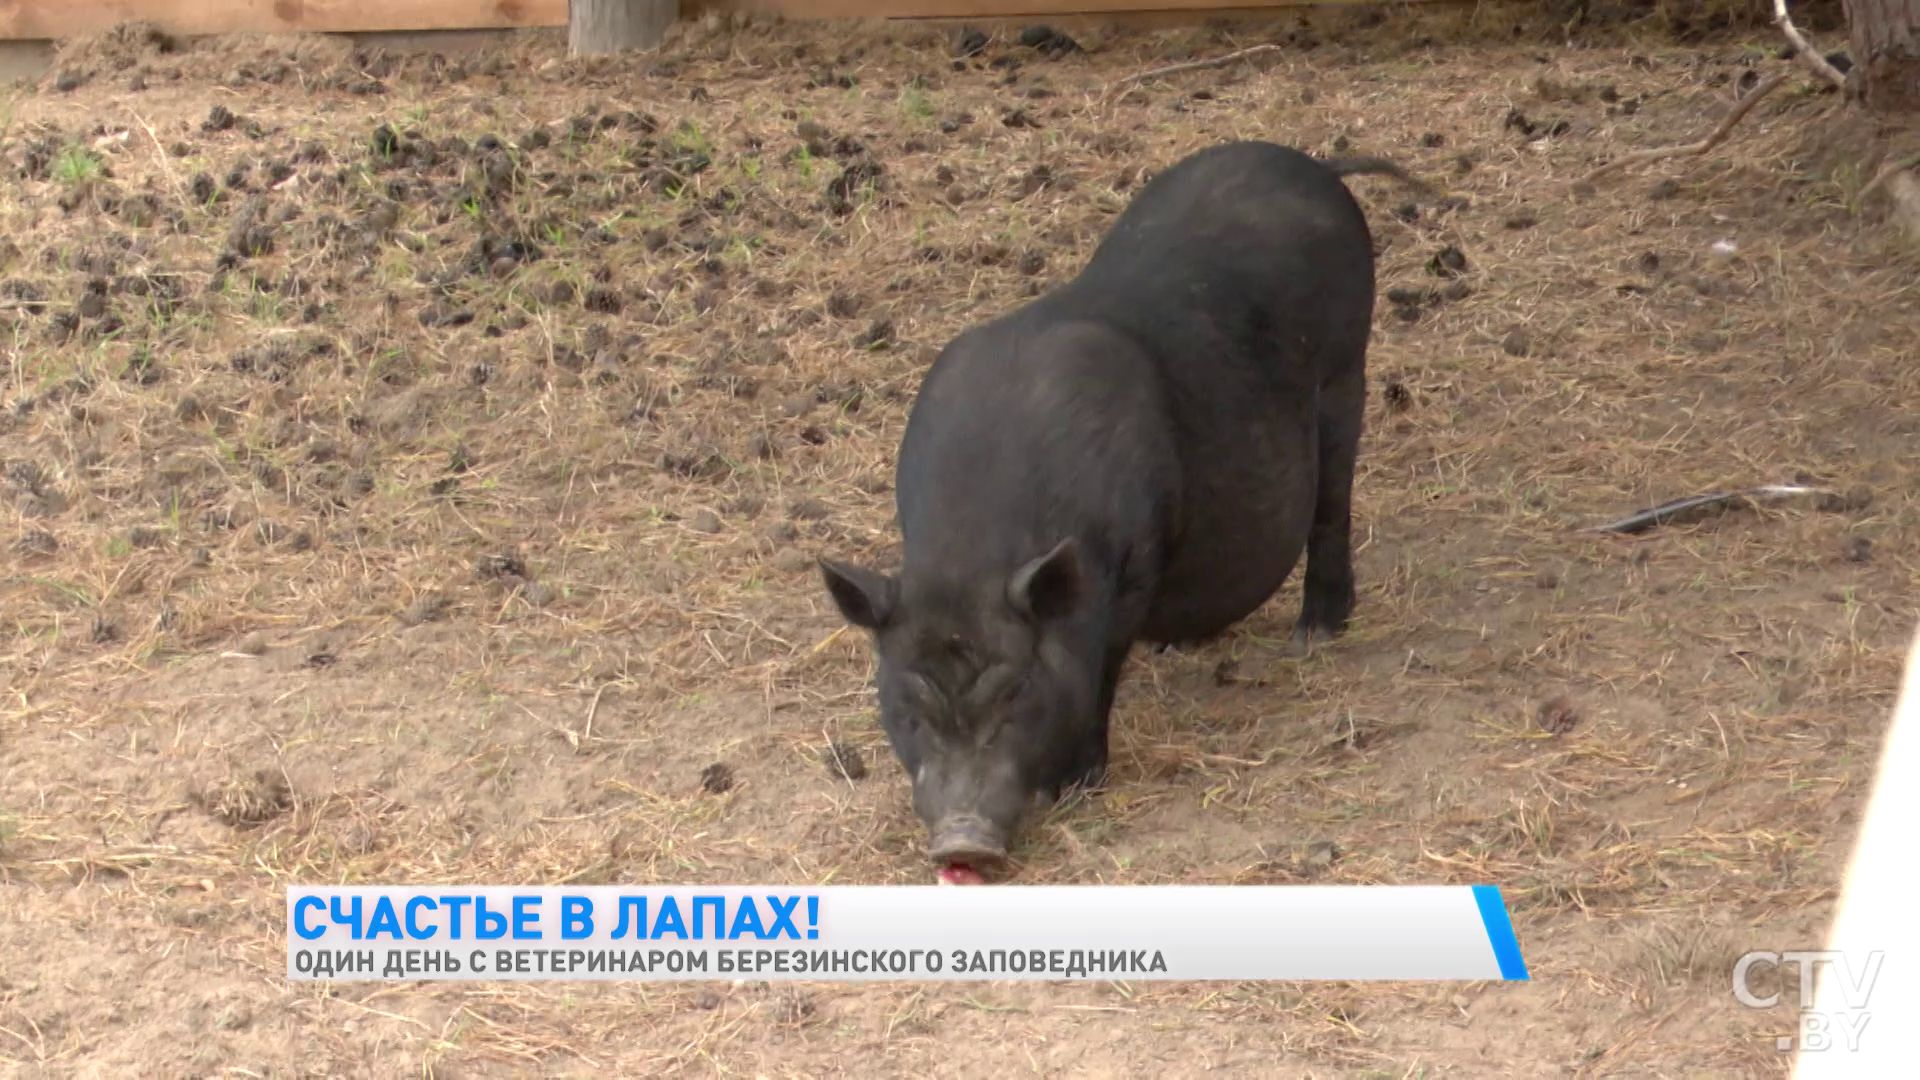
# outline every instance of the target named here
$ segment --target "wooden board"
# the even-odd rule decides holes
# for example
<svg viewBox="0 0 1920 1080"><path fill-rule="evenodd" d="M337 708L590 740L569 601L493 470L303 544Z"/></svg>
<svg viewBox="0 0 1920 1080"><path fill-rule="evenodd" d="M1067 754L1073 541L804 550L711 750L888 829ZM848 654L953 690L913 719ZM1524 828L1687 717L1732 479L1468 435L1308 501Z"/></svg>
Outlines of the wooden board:
<svg viewBox="0 0 1920 1080"><path fill-rule="evenodd" d="M941 26L969 26L987 31L1012 29L1016 31L1041 20L1070 33L1109 24L1145 29L1192 27L1206 21L1272 20L1295 8L1364 6L1382 4L1389 0L1272 0L1264 6L1211 6L1169 10L1164 3L1145 8L1121 10L1051 11L1043 13L1019 12L1002 15L935 15L911 17L912 21ZM1390 0L1396 4L1467 3L1471 0ZM722 6L728 0L700 0L700 9L731 10ZM1258 0L1216 0L1220 3L1258 3ZM803 18L788 12L788 18Z"/></svg>
<svg viewBox="0 0 1920 1080"><path fill-rule="evenodd" d="M1163 14L1189 23L1218 14L1249 15L1296 7L1361 5L1387 2L1383 0L1216 0L683 0L683 17L706 10L771 12L795 19L872 17L935 20L996 19L1048 16L1062 18L1069 16L1096 18L1103 15ZM1392 0L1397 3L1441 2L1437 0Z"/></svg>
<svg viewBox="0 0 1920 1080"><path fill-rule="evenodd" d="M126 21L150 21L178 34L406 31L546 27L567 25L567 0L0 0L0 39L47 39L100 31Z"/></svg>
<svg viewBox="0 0 1920 1080"><path fill-rule="evenodd" d="M566 27L567 0L0 0L0 40L54 39L101 31L126 21L151 21L179 34L393 32ZM1149 14L1176 16L1184 12L1217 14L1230 7L1236 14L1321 3L1365 3L1371 0L1119 0L681 0L683 18L708 10L770 12L797 19L862 17L912 19L982 19Z"/></svg>

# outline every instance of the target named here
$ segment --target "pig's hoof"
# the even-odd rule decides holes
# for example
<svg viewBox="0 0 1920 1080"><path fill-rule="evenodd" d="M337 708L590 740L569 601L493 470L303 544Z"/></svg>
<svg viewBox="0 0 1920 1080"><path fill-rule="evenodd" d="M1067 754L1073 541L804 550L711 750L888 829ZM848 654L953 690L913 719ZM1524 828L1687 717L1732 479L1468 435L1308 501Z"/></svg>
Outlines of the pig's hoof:
<svg viewBox="0 0 1920 1080"><path fill-rule="evenodd" d="M1291 640L1290 653L1297 658L1307 658L1314 648L1331 642L1337 635L1335 631L1325 626L1314 624L1301 624L1296 627Z"/></svg>
<svg viewBox="0 0 1920 1080"><path fill-rule="evenodd" d="M1106 762L1104 753L1099 759L1081 766L1069 774L1055 791L1054 803L1058 803L1075 798L1090 796L1103 788L1106 776Z"/></svg>

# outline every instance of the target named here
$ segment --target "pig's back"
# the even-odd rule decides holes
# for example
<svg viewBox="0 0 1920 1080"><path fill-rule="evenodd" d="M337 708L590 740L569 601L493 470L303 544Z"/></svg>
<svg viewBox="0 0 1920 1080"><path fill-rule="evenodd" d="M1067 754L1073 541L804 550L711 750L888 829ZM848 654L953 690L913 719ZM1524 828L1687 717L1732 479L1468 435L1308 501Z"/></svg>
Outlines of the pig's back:
<svg viewBox="0 0 1920 1080"><path fill-rule="evenodd" d="M1212 147L1177 164L1151 181L1114 224L1080 276L1036 305L1091 315L1122 329L1155 354L1165 375L1177 382L1245 378L1250 367L1284 388L1340 374L1340 368L1363 348L1370 328L1375 286L1372 241L1364 215L1342 180L1322 163L1289 147L1245 141Z"/></svg>

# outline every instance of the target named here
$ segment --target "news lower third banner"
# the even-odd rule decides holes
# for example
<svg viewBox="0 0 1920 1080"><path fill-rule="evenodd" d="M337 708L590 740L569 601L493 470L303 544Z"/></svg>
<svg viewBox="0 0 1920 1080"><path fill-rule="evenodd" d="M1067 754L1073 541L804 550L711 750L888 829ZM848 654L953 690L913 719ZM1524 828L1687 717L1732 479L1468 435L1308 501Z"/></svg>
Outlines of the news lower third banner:
<svg viewBox="0 0 1920 1080"><path fill-rule="evenodd" d="M295 980L719 980L920 981L1113 979L1136 980L1525 980L1529 977L1499 889L1482 886L1340 886L636 887L292 887L288 896L288 977Z"/></svg>

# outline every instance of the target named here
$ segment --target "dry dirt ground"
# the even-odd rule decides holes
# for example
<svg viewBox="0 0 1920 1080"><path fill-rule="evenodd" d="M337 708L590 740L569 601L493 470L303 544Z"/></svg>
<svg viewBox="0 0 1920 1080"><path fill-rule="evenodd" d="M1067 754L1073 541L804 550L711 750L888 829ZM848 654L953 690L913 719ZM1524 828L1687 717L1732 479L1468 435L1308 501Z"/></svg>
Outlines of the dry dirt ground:
<svg viewBox="0 0 1920 1080"><path fill-rule="evenodd" d="M1817 946L1913 622L1920 469L1920 258L1887 237L1879 201L1854 202L1878 155L1916 133L1868 130L1798 78L1764 102L1720 151L1576 182L1616 153L1705 135L1750 69L1782 69L1772 36L1679 42L1652 34L1568 48L1485 6L1473 12L1090 34L1054 57L1005 34L958 63L950 27L694 27L658 57L570 64L553 34L492 53L434 58L355 53L339 41L164 42L133 32L68 45L56 74L7 98L0 266L0 611L0 1071L12 1076L1647 1076L1778 1076L1793 1009L1743 1010L1729 987L1741 951ZM1072 274L1143 175L1206 143L1250 136L1393 156L1447 189L1421 201L1384 179L1355 179L1383 251L1368 427L1357 488L1361 605L1351 634L1303 663L1285 653L1294 587L1220 643L1132 661L1119 702L1110 790L1054 812L1017 851L1024 882L1497 882L1508 890L1531 984L300 984L284 980L284 887L296 883L931 883L903 780L876 725L866 642L841 630L811 563L816 554L891 559L891 459L918 376L948 337ZM1797 478L1840 492L1620 537L1581 530L1672 497ZM1101 100L1123 74L1261 41L1286 45L1243 66L1174 76Z"/></svg>

